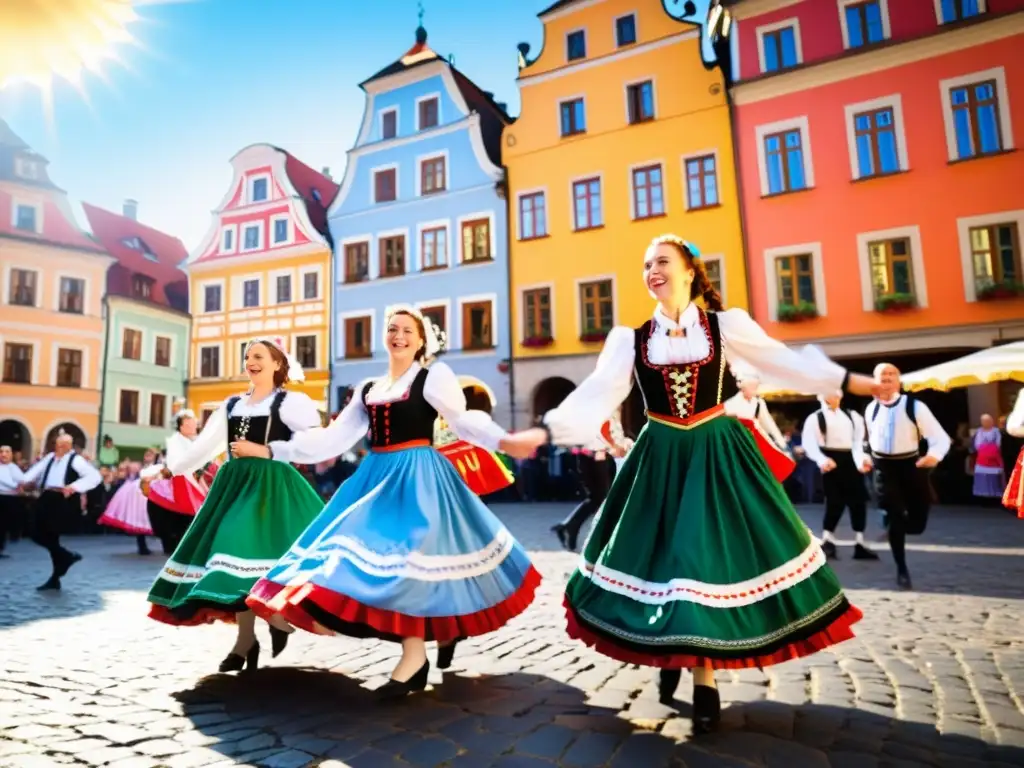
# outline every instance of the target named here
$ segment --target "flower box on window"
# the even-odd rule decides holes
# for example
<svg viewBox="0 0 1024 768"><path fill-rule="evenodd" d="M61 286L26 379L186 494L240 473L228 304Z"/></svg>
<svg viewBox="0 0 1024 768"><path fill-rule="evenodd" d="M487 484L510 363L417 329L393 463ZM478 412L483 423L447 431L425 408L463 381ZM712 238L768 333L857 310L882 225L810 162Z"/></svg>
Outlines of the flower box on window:
<svg viewBox="0 0 1024 768"><path fill-rule="evenodd" d="M915 308L917 305L916 297L912 294L908 293L893 293L876 297L875 302L875 309L879 312L899 312Z"/></svg>
<svg viewBox="0 0 1024 768"><path fill-rule="evenodd" d="M605 340L611 329L609 328L602 329L587 329L580 335L580 341L586 343L597 343L602 342Z"/></svg>
<svg viewBox="0 0 1024 768"><path fill-rule="evenodd" d="M529 348L539 348L549 346L555 341L552 336L532 336L524 339L522 343L523 346Z"/></svg>
<svg viewBox="0 0 1024 768"><path fill-rule="evenodd" d="M1013 298L1024 296L1024 284L1011 280L1004 280L998 282L992 283L985 286L977 291L977 298L981 301L986 301Z"/></svg>
<svg viewBox="0 0 1024 768"><path fill-rule="evenodd" d="M777 318L779 322L797 322L818 317L819 313L815 303L811 302L800 302L794 305L792 304L780 304L777 308Z"/></svg>

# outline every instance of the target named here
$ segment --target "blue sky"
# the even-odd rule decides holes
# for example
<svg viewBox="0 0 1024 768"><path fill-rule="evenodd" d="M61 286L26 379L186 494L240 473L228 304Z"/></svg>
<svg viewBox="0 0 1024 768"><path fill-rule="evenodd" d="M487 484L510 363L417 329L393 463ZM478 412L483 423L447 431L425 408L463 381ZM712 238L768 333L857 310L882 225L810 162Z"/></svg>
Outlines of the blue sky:
<svg viewBox="0 0 1024 768"><path fill-rule="evenodd" d="M40 94L32 86L21 85L0 91L0 114L27 143L50 160L50 175L72 198L117 211L126 197L139 200L139 220L181 238L189 249L196 247L210 224L210 214L231 181L229 157L248 144L262 142L277 144L317 169L327 166L339 181L362 116L364 100L357 83L400 56L412 45L417 21L417 0L182 0L138 8L141 19L129 28L140 44L117 49L124 64L106 63L102 76L86 74L82 93L60 80L54 86L52 120L47 117ZM542 44L542 25L535 15L552 0L423 0L430 46L443 55L455 54L455 66L518 113L516 44L527 40L536 54Z"/></svg>

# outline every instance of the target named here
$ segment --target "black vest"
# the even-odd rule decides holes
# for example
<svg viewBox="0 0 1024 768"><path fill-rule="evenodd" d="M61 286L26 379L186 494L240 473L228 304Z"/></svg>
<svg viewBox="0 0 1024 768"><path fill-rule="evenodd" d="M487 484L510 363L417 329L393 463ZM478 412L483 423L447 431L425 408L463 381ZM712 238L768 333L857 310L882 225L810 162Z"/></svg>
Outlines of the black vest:
<svg viewBox="0 0 1024 768"><path fill-rule="evenodd" d="M373 382L368 382L360 393L369 418L369 437L372 448L380 448L417 440L427 440L433 442L435 422L438 416L436 409L427 402L423 395L428 369L420 370L406 394L398 400L376 404L367 403L367 396Z"/></svg>
<svg viewBox="0 0 1024 768"><path fill-rule="evenodd" d="M80 475L73 467L73 463L76 456L76 452L72 450L67 454L68 458L65 470L63 485L67 486L79 479ZM46 490L46 483L49 478L49 473L57 456L53 453L43 473L40 485L41 490Z"/></svg>
<svg viewBox="0 0 1024 768"><path fill-rule="evenodd" d="M635 331L635 355L634 374L644 400L645 408L648 413L684 419L715 407L737 393L737 385L722 353L721 336L716 313L700 310L700 326L708 339L709 353L705 358L691 363L660 365L649 362L647 353L649 340L657 327L652 318Z"/></svg>
<svg viewBox="0 0 1024 768"><path fill-rule="evenodd" d="M274 395L270 407L270 414L266 416L236 417L231 415L234 408L242 396L237 396L230 398L227 404L228 426L228 444L243 439L253 443L264 445L277 441L287 441L291 439L293 432L280 418L280 411L281 405L287 395L287 391L281 390ZM243 435L243 426L247 423L248 426Z"/></svg>

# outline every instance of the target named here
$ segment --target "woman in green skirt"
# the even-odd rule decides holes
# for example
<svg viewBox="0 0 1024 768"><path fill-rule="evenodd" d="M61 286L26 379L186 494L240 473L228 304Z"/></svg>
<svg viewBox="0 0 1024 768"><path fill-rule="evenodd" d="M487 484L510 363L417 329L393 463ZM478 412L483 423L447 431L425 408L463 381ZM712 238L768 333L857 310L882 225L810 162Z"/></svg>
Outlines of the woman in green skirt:
<svg viewBox="0 0 1024 768"><path fill-rule="evenodd" d="M659 302L653 317L637 329L618 327L610 331L595 370L559 407L547 413L541 427L529 431L536 444L578 445L591 439L637 383L644 400L648 420L612 485L565 593L568 633L616 660L661 668L661 699L671 703L683 668L694 670L693 728L699 733L715 727L721 710L713 670L766 666L809 654L854 636L850 627L863 616L846 599L817 542L800 520L746 427L724 412L723 402L737 392L730 365L754 369L795 390L828 394L839 388L858 394L870 394L874 383L867 377L849 374L813 347L799 353L768 337L743 309L724 310L695 247L672 235L656 238L645 253L643 277L651 296Z"/></svg>
<svg viewBox="0 0 1024 768"><path fill-rule="evenodd" d="M257 580L263 577L321 511L322 501L310 485L289 462L292 435L321 425L320 413L308 395L283 390L286 381L303 379L301 366L284 351L283 341L262 339L251 342L245 352L245 368L252 384L247 394L230 398L212 416L190 448L168 466L166 471L175 475L191 474L227 450L230 458L218 472L209 493L185 535L149 591L150 617L172 625L191 626L217 621L236 622L239 632L234 646L220 666L220 672L256 669L260 650L255 633L255 617L244 600ZM282 618L270 624L273 657L283 650L292 629Z"/></svg>

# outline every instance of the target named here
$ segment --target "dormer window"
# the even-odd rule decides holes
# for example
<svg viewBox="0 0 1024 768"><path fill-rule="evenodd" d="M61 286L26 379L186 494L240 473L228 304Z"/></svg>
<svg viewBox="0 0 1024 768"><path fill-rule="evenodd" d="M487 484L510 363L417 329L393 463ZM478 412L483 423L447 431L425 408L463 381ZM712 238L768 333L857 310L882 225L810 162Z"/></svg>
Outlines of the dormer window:
<svg viewBox="0 0 1024 768"><path fill-rule="evenodd" d="M252 179L250 193L250 203L256 203L267 201L269 194L269 180L265 177L261 177Z"/></svg>
<svg viewBox="0 0 1024 768"><path fill-rule="evenodd" d="M566 55L567 61L574 61L586 58L586 39L584 30L577 30L570 33L566 36Z"/></svg>
<svg viewBox="0 0 1024 768"><path fill-rule="evenodd" d="M422 131L435 127L439 124L439 101L438 97L429 97L418 102L418 129Z"/></svg>
<svg viewBox="0 0 1024 768"><path fill-rule="evenodd" d="M15 171L16 175L24 179L31 180L36 180L38 177L38 163L30 159L22 157L17 157L15 163Z"/></svg>
<svg viewBox="0 0 1024 768"><path fill-rule="evenodd" d="M15 207L13 224L16 229L23 232L40 233L40 209L34 205L17 203Z"/></svg>
<svg viewBox="0 0 1024 768"><path fill-rule="evenodd" d="M397 109L389 109L381 112L381 136L382 140L394 139L397 135Z"/></svg>
<svg viewBox="0 0 1024 768"><path fill-rule="evenodd" d="M152 296L152 291L156 281L147 276L135 274L132 278L132 297L144 300L150 300Z"/></svg>

